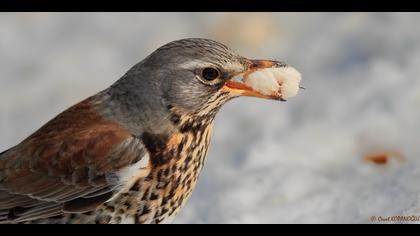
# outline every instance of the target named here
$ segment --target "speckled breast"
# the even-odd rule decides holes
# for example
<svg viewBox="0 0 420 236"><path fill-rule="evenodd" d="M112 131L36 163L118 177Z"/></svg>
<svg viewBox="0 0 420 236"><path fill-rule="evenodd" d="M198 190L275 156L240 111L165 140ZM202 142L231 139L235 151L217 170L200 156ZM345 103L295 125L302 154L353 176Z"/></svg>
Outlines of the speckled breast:
<svg viewBox="0 0 420 236"><path fill-rule="evenodd" d="M145 145L149 150L151 156L150 161L151 168L149 174L136 180L129 190L119 194L118 197L100 207L96 213L95 223L135 223L139 224L150 223L170 223L191 195L206 158L211 137L213 124L211 123L207 125L202 124L198 125L193 124L189 127L184 127L184 132L174 133L166 143L161 145L162 149L160 149L153 135L145 134L143 138Z"/></svg>

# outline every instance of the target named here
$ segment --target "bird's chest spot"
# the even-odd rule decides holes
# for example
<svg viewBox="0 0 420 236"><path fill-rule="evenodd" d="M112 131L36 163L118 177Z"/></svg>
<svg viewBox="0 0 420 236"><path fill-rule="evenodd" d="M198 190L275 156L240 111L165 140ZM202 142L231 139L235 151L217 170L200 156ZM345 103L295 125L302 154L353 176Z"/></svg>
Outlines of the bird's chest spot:
<svg viewBox="0 0 420 236"><path fill-rule="evenodd" d="M139 178L127 191L122 193L114 200L105 204L102 210L113 217L105 217L112 222L119 223L128 221L138 223L161 223L168 222L168 219L173 219L190 196L196 184L200 172L204 164L211 136L212 126L210 125L196 133L188 132L183 133L181 132L173 134L164 144L150 145L157 142L149 140L149 147L153 152L149 151L150 157L149 159L150 171L147 176Z"/></svg>
<svg viewBox="0 0 420 236"><path fill-rule="evenodd" d="M136 191L140 193L140 208L137 212L136 218L136 222L141 223L162 223L175 216L190 196L196 184L200 172L204 164L206 158L212 130L212 126L209 126L199 132L195 133L188 132L174 134L167 143L165 153L171 156L167 162L160 165L153 166L149 176L138 181L131 190Z"/></svg>

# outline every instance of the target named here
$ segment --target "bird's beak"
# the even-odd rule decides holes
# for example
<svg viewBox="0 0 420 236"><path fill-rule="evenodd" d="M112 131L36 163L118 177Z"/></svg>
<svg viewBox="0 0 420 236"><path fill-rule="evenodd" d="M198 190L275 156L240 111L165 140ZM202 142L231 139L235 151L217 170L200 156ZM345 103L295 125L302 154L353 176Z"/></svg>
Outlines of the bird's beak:
<svg viewBox="0 0 420 236"><path fill-rule="evenodd" d="M294 68L281 62L266 60L249 60L246 70L234 76L225 83L223 89L235 96L250 96L262 98L280 100L284 101L288 98L296 95L299 89L299 85L301 78L301 74Z"/></svg>

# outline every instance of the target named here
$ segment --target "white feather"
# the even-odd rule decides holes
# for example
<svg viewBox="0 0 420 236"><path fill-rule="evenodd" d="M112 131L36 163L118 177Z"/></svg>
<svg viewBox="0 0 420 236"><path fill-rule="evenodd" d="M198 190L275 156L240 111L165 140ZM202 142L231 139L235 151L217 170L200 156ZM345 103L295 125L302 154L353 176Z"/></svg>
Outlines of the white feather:
<svg viewBox="0 0 420 236"><path fill-rule="evenodd" d="M149 154L147 154L141 158L141 160L132 165L125 168L120 171L119 171L118 175L119 177L119 181L124 184L125 184L135 177L139 175L139 172L142 172L142 170L146 169L149 163Z"/></svg>
<svg viewBox="0 0 420 236"><path fill-rule="evenodd" d="M126 191L134 184L136 180L149 174L150 170L150 168L148 168L149 164L149 158L150 160L149 154L145 154L141 159L141 160L130 166L124 168L117 173L118 179L118 185L119 187L117 189L119 193L125 192ZM120 194L116 194L106 202L111 202L116 199L119 195Z"/></svg>
<svg viewBox="0 0 420 236"><path fill-rule="evenodd" d="M133 216L124 216L126 217L122 217L120 224L135 224L135 220Z"/></svg>

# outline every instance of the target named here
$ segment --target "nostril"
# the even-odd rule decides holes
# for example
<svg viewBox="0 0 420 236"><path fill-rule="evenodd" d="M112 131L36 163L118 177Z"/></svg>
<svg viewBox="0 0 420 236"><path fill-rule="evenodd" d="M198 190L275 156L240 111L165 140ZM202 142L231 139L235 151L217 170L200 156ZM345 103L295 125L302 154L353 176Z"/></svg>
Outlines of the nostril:
<svg viewBox="0 0 420 236"><path fill-rule="evenodd" d="M256 69L261 68L261 69L266 68L280 68L289 66L286 63L278 61L270 60L250 60L251 63L249 64L248 68L252 70L252 69Z"/></svg>
<svg viewBox="0 0 420 236"><path fill-rule="evenodd" d="M273 67L279 67L277 68L282 67L287 67L287 64L283 62L276 61L272 61L273 63Z"/></svg>
<svg viewBox="0 0 420 236"><path fill-rule="evenodd" d="M260 65L256 62L254 62L250 64L249 68L252 69L260 67L258 66Z"/></svg>

